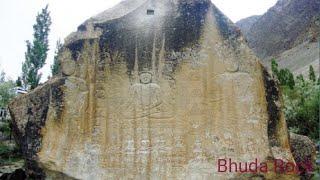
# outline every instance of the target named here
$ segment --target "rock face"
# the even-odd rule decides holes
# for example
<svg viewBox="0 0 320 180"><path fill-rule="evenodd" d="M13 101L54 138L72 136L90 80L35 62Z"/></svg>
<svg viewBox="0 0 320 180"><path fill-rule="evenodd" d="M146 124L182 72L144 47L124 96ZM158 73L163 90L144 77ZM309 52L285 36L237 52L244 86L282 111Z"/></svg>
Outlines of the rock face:
<svg viewBox="0 0 320 180"><path fill-rule="evenodd" d="M263 60L262 63L268 67L269 67L273 58L275 58L279 64L279 68L287 68L296 75L302 74L306 77L308 76L310 64L315 69L319 69L319 50L318 39L320 36L320 0L280 0L264 14L260 16L254 16L241 20L236 23L243 33L248 42L249 45L257 55L259 57Z"/></svg>
<svg viewBox="0 0 320 180"><path fill-rule="evenodd" d="M278 0L277 4L268 10L269 11L257 18L256 17L247 18L238 22L237 23L247 38L249 45L259 57L264 59L269 57L276 56L283 52L292 48L304 42L317 42L317 38L319 37L320 27L320 0Z"/></svg>
<svg viewBox="0 0 320 180"><path fill-rule="evenodd" d="M280 94L277 84L263 68L256 57L247 46L239 30L208 0L137 0L123 2L114 8L86 21L78 30L67 38L64 50L60 57L62 66L61 75L26 95L18 97L10 106L16 139L22 148L27 161L26 168L29 177L56 179L222 179L242 177L239 173L219 172L217 166L218 159L231 159L237 162L250 162L256 160L270 164L276 158L294 162L289 145L286 123L283 117ZM278 178L295 178L295 175L273 172L271 166L268 173L249 174L245 177Z"/></svg>
<svg viewBox="0 0 320 180"><path fill-rule="evenodd" d="M316 163L315 165L316 157L316 148L314 143L307 136L297 135L299 134L290 133L290 142L292 153L301 173L300 174L303 180L304 179L311 179L312 175L316 168Z"/></svg>
<svg viewBox="0 0 320 180"><path fill-rule="evenodd" d="M261 15L256 15L252 16L242 19L237 22L236 23L236 24L241 30L245 37L247 37L249 32L250 32L250 28L260 19Z"/></svg>

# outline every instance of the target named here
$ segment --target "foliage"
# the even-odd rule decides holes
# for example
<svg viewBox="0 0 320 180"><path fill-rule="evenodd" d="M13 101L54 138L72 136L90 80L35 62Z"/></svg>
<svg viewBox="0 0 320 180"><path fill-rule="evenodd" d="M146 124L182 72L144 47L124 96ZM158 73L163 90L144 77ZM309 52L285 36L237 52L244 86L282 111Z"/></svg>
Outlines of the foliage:
<svg viewBox="0 0 320 180"><path fill-rule="evenodd" d="M4 143L0 142L0 166L4 165L8 165L18 161L22 160L21 154L17 146L11 146Z"/></svg>
<svg viewBox="0 0 320 180"><path fill-rule="evenodd" d="M56 49L54 59L53 65L51 65L52 76L58 75L60 71L60 63L58 58L61 51L63 47L63 46L60 40L58 40L56 45Z"/></svg>
<svg viewBox="0 0 320 180"><path fill-rule="evenodd" d="M295 89L283 88L284 95L285 109L285 113L289 128L296 129L296 133L309 136L310 138L315 140L319 139L319 118L320 96L319 98L320 92L320 86L309 82L300 81L295 87Z"/></svg>
<svg viewBox="0 0 320 180"><path fill-rule="evenodd" d="M0 74L0 83L5 82L6 76L5 72L3 70Z"/></svg>
<svg viewBox="0 0 320 180"><path fill-rule="evenodd" d="M275 59L272 59L271 64L272 72L274 76L275 74L275 76L279 74L278 65L278 64Z"/></svg>
<svg viewBox="0 0 320 180"><path fill-rule="evenodd" d="M302 74L299 75L295 78L299 81L301 82L299 83L304 83L305 82L304 78Z"/></svg>
<svg viewBox="0 0 320 180"><path fill-rule="evenodd" d="M2 72L0 76L0 108L5 108L13 97L15 96L13 89L15 87L15 83L13 81L9 80L7 82L6 77L6 76L4 72Z"/></svg>
<svg viewBox="0 0 320 180"><path fill-rule="evenodd" d="M310 65L309 70L309 80L311 81L316 82L316 76L312 65Z"/></svg>
<svg viewBox="0 0 320 180"><path fill-rule="evenodd" d="M319 140L319 118L320 96L320 85L316 82L316 78L312 65L309 69L309 79L305 80L303 75L298 75L294 80L293 74L287 69L278 69L278 64L273 60L271 64L273 73L280 83L284 97L285 113L286 118L290 131L307 136L314 140Z"/></svg>
<svg viewBox="0 0 320 180"><path fill-rule="evenodd" d="M5 136L9 137L11 134L11 129L9 123L2 123L2 125L0 125L0 132L2 132Z"/></svg>
<svg viewBox="0 0 320 180"><path fill-rule="evenodd" d="M47 57L47 53L49 49L48 36L50 30L51 20L50 13L48 10L48 6L41 10L43 11L37 15L36 19L36 23L33 27L34 31L33 38L34 38L32 44L30 41L26 41L27 46L27 50L25 54L25 62L23 62L22 67L22 80L25 87L26 87L30 86L31 90L37 87L39 83L42 75L37 72L45 65L45 61Z"/></svg>
<svg viewBox="0 0 320 180"><path fill-rule="evenodd" d="M291 73L289 69L278 69L278 65L275 59L273 59L271 64L273 75L278 78L279 81L282 86L287 86L293 89L295 85L295 82L293 73Z"/></svg>
<svg viewBox="0 0 320 180"><path fill-rule="evenodd" d="M10 147L1 143L0 144L0 156L3 156L11 152L12 150Z"/></svg>

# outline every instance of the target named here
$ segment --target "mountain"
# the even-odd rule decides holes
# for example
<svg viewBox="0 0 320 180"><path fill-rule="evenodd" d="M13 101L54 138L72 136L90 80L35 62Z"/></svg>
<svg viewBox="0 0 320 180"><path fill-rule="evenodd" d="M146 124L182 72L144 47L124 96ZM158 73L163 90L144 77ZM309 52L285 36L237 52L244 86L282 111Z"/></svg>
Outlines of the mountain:
<svg viewBox="0 0 320 180"><path fill-rule="evenodd" d="M243 33L247 40L249 45L261 59L266 60L264 63L269 63L269 60L274 57L278 59L284 67L286 64L294 62L294 66L290 65L290 68L296 72L311 64L317 64L318 56L317 52L318 50L316 43L317 43L317 38L320 34L320 0L280 0L264 14L260 16L255 16L244 19L236 23ZM307 57L301 57L301 54L305 54L304 51L311 51L311 55L307 54ZM298 56L293 56L295 54Z"/></svg>
<svg viewBox="0 0 320 180"><path fill-rule="evenodd" d="M247 35L247 34L250 30L250 29L255 22L256 24L257 20L262 16L258 15L254 15L256 16L251 16L247 18L241 20L236 23L236 24L241 30L244 34L246 37Z"/></svg>

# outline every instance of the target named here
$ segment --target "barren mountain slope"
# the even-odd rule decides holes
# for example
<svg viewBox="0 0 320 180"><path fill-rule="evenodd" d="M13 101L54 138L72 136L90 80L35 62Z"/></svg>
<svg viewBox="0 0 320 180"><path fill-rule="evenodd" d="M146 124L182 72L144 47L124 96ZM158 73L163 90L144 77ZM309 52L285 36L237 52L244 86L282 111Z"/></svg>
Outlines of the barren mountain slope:
<svg viewBox="0 0 320 180"><path fill-rule="evenodd" d="M241 29L248 42L249 46L253 49L256 54L262 59L264 64L269 65L272 58L278 59L281 67L286 67L298 74L303 72L311 64L316 65L313 67L317 67L320 65L317 63L318 57L317 37L319 37L320 27L320 0L279 0L276 5L269 9L266 13L261 16L255 16L240 20L237 24Z"/></svg>

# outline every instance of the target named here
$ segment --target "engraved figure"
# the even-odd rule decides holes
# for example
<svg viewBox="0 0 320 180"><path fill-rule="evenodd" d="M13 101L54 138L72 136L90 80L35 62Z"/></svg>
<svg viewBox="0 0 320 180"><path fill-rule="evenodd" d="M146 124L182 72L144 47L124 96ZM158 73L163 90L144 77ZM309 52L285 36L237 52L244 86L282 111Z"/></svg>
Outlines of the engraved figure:
<svg viewBox="0 0 320 180"><path fill-rule="evenodd" d="M168 108L163 101L161 97L161 89L159 85L153 82L153 73L149 71L144 70L139 73L139 82L132 85L129 90L130 96L129 102L125 105L126 112L124 115L126 119L144 118L146 117L159 119L168 118L172 117L172 112Z"/></svg>
<svg viewBox="0 0 320 180"><path fill-rule="evenodd" d="M126 145L126 146L125 150L126 154L130 155L128 154L134 154L135 153L134 140L127 140Z"/></svg>
<svg viewBox="0 0 320 180"><path fill-rule="evenodd" d="M150 152L150 141L148 140L141 140L141 146L139 152L140 150L140 154L149 154Z"/></svg>
<svg viewBox="0 0 320 180"><path fill-rule="evenodd" d="M201 154L203 151L202 150L202 146L201 148L202 144L200 139L196 139L195 142L193 152L197 155Z"/></svg>
<svg viewBox="0 0 320 180"><path fill-rule="evenodd" d="M175 147L178 148L183 148L184 146L183 140L181 136L179 136L175 138Z"/></svg>

